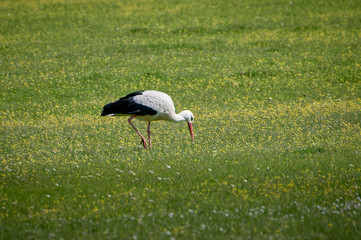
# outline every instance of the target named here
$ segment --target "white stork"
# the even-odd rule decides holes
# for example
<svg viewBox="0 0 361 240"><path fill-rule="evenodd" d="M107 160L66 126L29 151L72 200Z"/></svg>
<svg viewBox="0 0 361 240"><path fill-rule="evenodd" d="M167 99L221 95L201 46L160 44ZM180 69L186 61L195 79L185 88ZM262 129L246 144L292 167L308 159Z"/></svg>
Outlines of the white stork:
<svg viewBox="0 0 361 240"><path fill-rule="evenodd" d="M147 129L149 145L149 149L151 149L150 126L151 121L163 120L175 122L187 121L192 141L194 140L193 129L192 123L194 118L192 113L186 109L178 114L175 113L175 108L171 97L165 93L152 90L147 90L145 91L134 92L125 96L114 102L105 105L101 114L101 116L132 116L127 120L141 138L144 148L148 149L146 140L133 124L132 121L134 118L148 122L148 127Z"/></svg>

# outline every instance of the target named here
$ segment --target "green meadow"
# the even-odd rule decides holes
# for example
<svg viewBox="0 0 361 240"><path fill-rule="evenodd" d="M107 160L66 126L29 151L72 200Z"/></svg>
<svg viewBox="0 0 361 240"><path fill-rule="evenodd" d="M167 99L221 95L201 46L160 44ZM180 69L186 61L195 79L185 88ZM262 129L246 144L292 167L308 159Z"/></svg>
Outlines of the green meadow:
<svg viewBox="0 0 361 240"><path fill-rule="evenodd" d="M361 7L359 0L221 0L0 0L0 142L0 239L169 239L359 239L361 232ZM194 113L195 142L191 142L186 123L152 122L152 152L142 148L139 137L123 117L99 117L103 106L131 92L150 89L166 92L173 98L177 112L188 109ZM134 124L145 136L147 123L135 120Z"/></svg>

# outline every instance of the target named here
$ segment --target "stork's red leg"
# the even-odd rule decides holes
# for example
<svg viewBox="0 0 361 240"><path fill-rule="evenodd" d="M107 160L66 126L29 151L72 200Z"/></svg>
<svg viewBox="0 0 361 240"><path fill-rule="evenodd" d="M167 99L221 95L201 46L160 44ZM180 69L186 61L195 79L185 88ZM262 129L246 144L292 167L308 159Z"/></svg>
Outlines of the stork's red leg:
<svg viewBox="0 0 361 240"><path fill-rule="evenodd" d="M147 145L146 140L142 135L136 128L132 123L131 120L137 116L133 116L129 118L128 121L129 123L134 129L141 138L144 148L147 149Z"/></svg>
<svg viewBox="0 0 361 240"><path fill-rule="evenodd" d="M147 134L148 134L149 148L151 151L151 140L150 133L151 135L150 126L150 122L151 124L150 120L148 123Z"/></svg>

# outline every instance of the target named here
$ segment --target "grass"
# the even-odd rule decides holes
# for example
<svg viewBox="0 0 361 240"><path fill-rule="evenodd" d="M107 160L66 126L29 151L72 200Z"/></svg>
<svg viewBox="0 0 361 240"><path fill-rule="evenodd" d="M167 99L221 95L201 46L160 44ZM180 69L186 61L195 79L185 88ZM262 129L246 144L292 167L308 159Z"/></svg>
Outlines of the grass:
<svg viewBox="0 0 361 240"><path fill-rule="evenodd" d="M339 1L175 1L94 1L70 0L14 1L7 0L0 2L0 69L1 95L0 116L1 121L0 190L0 239L357 239L361 233L360 163L361 141L361 52L360 41L361 7L357 0ZM189 108L194 114L195 143L191 143L186 125L163 122L153 123L153 151L146 151L139 145L140 139L124 118L100 118L102 106L128 93L143 89L154 89L166 92L173 97L177 112ZM141 132L145 133L146 123L136 122Z"/></svg>

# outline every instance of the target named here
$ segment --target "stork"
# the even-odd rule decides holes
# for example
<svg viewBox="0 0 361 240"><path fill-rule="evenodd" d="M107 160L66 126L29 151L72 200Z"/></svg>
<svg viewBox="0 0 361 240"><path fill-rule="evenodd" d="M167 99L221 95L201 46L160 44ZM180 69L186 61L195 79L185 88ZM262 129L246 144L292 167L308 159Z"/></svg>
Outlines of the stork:
<svg viewBox="0 0 361 240"><path fill-rule="evenodd" d="M185 110L176 115L175 108L171 97L165 93L152 90L147 90L145 91L140 91L131 93L114 102L105 105L101 114L101 116L131 116L128 119L128 123L130 124L140 137L143 145L145 149L148 149L147 142L146 140L133 124L132 121L134 118L148 122L147 132L148 136L149 148L151 151L151 138L150 123L153 121L164 120L174 122L179 122L183 121L187 122L189 129L192 141L194 140L193 129L192 123L194 119L192 112Z"/></svg>

